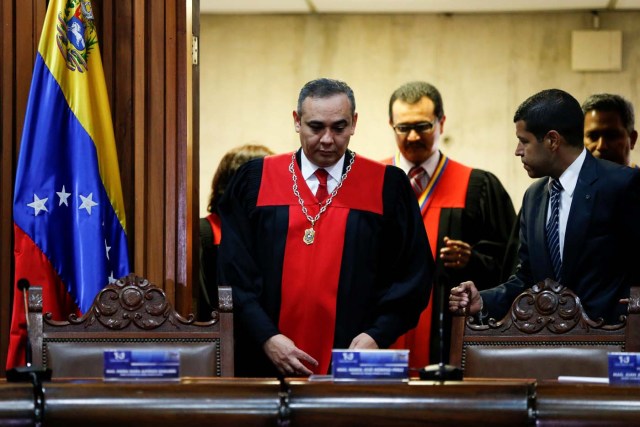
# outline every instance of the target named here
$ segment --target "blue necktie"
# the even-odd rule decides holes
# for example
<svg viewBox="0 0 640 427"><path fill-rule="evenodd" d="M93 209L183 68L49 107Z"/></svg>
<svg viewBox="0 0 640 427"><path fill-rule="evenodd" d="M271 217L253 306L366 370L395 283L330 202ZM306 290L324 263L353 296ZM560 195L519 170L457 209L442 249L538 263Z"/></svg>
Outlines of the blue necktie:
<svg viewBox="0 0 640 427"><path fill-rule="evenodd" d="M551 208L549 220L546 225L547 243L551 260L553 267L556 281L560 281L560 274L562 263L560 248L559 221L559 212L561 192L563 189L559 180L552 180L550 192L550 204Z"/></svg>

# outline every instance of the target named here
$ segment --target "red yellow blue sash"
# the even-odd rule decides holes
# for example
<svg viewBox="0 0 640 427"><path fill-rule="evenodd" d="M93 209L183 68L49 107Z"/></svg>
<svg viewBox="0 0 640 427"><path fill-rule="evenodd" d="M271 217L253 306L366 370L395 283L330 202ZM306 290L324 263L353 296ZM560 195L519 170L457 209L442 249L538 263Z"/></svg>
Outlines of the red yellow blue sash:
<svg viewBox="0 0 640 427"><path fill-rule="evenodd" d="M434 172L431 176L427 185L418 199L418 202L422 213L424 214L428 205L437 186L437 184L442 176L446 168L449 161L448 157L441 153L440 154L440 158ZM398 152L394 158L393 164L397 166L399 163L399 159L400 153Z"/></svg>

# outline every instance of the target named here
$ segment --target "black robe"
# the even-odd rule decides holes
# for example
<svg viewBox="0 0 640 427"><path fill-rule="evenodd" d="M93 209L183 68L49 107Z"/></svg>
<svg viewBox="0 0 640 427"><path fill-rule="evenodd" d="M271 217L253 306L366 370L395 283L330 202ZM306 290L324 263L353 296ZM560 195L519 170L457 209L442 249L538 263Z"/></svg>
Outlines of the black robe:
<svg viewBox="0 0 640 427"><path fill-rule="evenodd" d="M508 247L510 232L515 223L515 213L510 197L496 176L484 170L470 168L450 159L440 152L439 163L424 192L418 199L435 258L436 265L431 306L423 313L418 328L394 344L394 348L408 348L412 350L410 360L413 368L420 368L419 364L444 362L448 364L452 318L448 308L448 296L451 289L463 281L472 280L479 289L487 289L503 282L511 273L503 268L505 256L515 247ZM438 255L444 246L444 236L469 243L472 250L468 264L463 268L446 268ZM394 164L394 158L387 158L383 163Z"/></svg>
<svg viewBox="0 0 640 427"><path fill-rule="evenodd" d="M348 211L344 236L331 236L344 240L337 290L333 348L347 348L355 336L363 332L369 334L381 348L389 346L397 337L416 324L420 313L427 304L432 280L433 264L424 227L413 192L405 174L396 167L377 164L358 155L351 171L333 202L349 206L350 201L340 197L371 187L354 173L365 162L383 169L382 187L374 191L381 191L381 213L352 209ZM257 159L242 166L232 181L220 204L220 215L222 219L222 239L219 256L219 283L233 286L236 349L236 376L276 376L277 372L263 351L262 346L266 340L280 332L279 325L284 256L289 230L290 205L257 206L260 191L270 191L262 184L264 159ZM286 191L292 188L291 174L285 170L277 187ZM298 185L302 194L310 195L306 182L299 177ZM351 154L347 152L345 166L350 162ZM325 238L330 230L321 230Z"/></svg>
<svg viewBox="0 0 640 427"><path fill-rule="evenodd" d="M511 231L517 224L516 215L511 199L499 180L492 173L478 169L471 169L464 208L443 208L440 216L436 255L443 245L443 238L447 236L452 239L465 241L471 245L472 253L469 263L464 269L445 268L439 257L436 262L436 269L433 302L436 306L443 304L443 349L439 337L439 309L433 309L430 355L431 364L439 362L441 357L448 363L452 316L448 309L448 297L451 288L457 286L463 281L472 280L479 290L492 288L506 280L511 274L510 268L504 269L505 258L513 258L518 246L509 246Z"/></svg>

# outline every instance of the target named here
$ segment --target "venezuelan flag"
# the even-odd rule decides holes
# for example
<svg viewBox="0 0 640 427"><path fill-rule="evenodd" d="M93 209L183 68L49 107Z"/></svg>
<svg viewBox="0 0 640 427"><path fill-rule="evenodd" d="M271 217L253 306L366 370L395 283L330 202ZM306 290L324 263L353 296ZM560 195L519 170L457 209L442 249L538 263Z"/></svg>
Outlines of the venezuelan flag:
<svg viewBox="0 0 640 427"><path fill-rule="evenodd" d="M27 278L31 284L43 286L43 312L52 312L54 319L66 319L69 314L85 313L90 307L96 294L108 283L129 273L129 259L127 245L125 215L113 128L97 37L90 2L78 0L50 0L36 59L25 119L16 176L13 206L15 245L15 279ZM26 325L22 293L15 288L7 370L24 363Z"/></svg>

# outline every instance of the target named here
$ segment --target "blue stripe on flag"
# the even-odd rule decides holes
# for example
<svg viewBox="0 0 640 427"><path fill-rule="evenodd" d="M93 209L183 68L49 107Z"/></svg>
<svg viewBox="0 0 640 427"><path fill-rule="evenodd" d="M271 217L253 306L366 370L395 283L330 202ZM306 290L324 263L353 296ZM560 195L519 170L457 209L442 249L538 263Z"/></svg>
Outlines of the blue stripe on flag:
<svg viewBox="0 0 640 427"><path fill-rule="evenodd" d="M111 275L118 278L128 274L128 252L126 236L107 195L99 173L95 144L72 112L58 84L38 53L36 60L26 116L20 156L17 170L14 200L14 222L28 234L48 258L83 313L89 309L95 296L108 282ZM62 193L63 185L65 193L70 193L67 206L62 202L58 192ZM46 210L28 206L36 201L36 197L41 200L47 198L45 203L39 202ZM86 198L84 209L81 196Z"/></svg>

